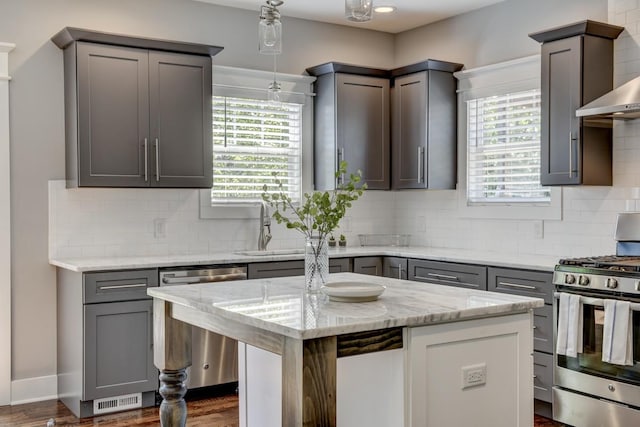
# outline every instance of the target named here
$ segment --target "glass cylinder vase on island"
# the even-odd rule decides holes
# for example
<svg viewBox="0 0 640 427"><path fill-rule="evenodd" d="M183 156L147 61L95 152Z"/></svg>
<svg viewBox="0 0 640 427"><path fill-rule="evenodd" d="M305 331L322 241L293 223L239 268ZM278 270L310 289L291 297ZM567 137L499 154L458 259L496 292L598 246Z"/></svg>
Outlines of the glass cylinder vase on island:
<svg viewBox="0 0 640 427"><path fill-rule="evenodd" d="M274 173L274 179L276 186L276 191L269 191L268 186L264 184L262 199L274 209L273 218L280 224L284 223L287 228L296 230L303 234L306 240L305 251L305 282L307 292L316 293L326 283L329 271L328 262L327 237L337 228L347 209L352 206L352 202L358 199L367 187L365 182L360 186L361 177L361 171L350 175L348 180L344 180L333 190L320 192L305 193L299 204L294 203L289 195L284 191L282 182ZM337 179L345 175L347 171L347 162L342 161L335 175Z"/></svg>

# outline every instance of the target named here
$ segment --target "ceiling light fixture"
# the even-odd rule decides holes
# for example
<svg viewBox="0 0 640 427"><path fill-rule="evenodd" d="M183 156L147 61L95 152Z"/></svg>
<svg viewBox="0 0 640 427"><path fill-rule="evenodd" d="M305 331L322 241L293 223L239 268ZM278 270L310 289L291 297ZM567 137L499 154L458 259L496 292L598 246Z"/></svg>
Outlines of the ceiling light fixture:
<svg viewBox="0 0 640 427"><path fill-rule="evenodd" d="M389 5L386 5L382 6L378 6L374 8L374 12L379 13L390 13L395 12L397 8L394 6Z"/></svg>
<svg viewBox="0 0 640 427"><path fill-rule="evenodd" d="M345 16L347 20L355 22L365 22L371 20L372 16L373 2L372 0L345 0Z"/></svg>
<svg viewBox="0 0 640 427"><path fill-rule="evenodd" d="M280 14L277 8L284 3L282 0L267 0L265 5L261 7L259 26L259 53L269 55L273 55L273 80L268 87L268 101L280 102L281 83L277 82L276 75L277 65L276 56L282 52L282 25L280 19Z"/></svg>

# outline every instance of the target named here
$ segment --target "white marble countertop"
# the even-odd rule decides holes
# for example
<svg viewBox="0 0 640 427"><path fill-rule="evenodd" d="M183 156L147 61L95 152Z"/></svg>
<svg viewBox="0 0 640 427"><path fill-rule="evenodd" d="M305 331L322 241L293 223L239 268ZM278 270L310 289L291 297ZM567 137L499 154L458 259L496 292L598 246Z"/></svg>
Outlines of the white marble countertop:
<svg viewBox="0 0 640 427"><path fill-rule="evenodd" d="M302 252L285 254L283 250L265 251L266 255L247 255L240 252L228 252L186 255L149 256L77 258L53 258L49 261L51 265L78 272L182 266L245 263L304 259ZM434 260L494 266L545 271L552 271L559 258L554 256L508 254L473 250L444 249L424 247L411 247L375 246L363 247L355 246L345 248L329 249L330 258L370 256L391 256Z"/></svg>
<svg viewBox="0 0 640 427"><path fill-rule="evenodd" d="M395 327L416 326L505 315L521 312L545 305L542 299L489 292L350 273L330 274L329 282L356 281L386 285L386 289L377 301L357 303L332 302L322 293L309 295L304 292L304 280L303 276L193 285L182 285L147 289L149 295L264 330L297 339L307 339Z"/></svg>

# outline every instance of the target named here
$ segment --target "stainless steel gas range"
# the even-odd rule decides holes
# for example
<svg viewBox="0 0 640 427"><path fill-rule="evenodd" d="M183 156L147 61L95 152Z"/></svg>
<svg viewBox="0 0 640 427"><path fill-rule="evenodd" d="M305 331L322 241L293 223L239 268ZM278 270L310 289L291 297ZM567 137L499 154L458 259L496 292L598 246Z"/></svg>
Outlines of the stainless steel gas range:
<svg viewBox="0 0 640 427"><path fill-rule="evenodd" d="M616 233L617 245L617 255L564 259L555 267L553 282L556 288L556 298L562 293L578 295L583 310L582 325L583 350L576 357L554 354L553 418L568 425L578 427L619 427L640 425L640 213L620 214ZM604 300L624 300L630 302L632 337L630 342L632 349L632 364L624 365L607 363L602 360L604 317ZM555 309L554 340L557 339L558 304L556 299Z"/></svg>

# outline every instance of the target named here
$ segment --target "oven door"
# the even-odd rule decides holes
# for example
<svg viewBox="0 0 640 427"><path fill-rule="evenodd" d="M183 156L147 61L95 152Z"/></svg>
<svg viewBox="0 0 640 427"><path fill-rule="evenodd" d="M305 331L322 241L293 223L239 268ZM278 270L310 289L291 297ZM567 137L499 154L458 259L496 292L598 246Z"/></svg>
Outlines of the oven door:
<svg viewBox="0 0 640 427"><path fill-rule="evenodd" d="M583 351L576 358L555 354L554 384L558 387L591 395L597 398L640 407L640 351L640 311L632 311L633 321L633 366L624 366L607 363L602 361L602 351L604 320L603 298L614 299L620 299L619 296L585 292L580 292L584 314L583 329ZM558 304L556 299L555 310L555 319L557 319ZM557 322L554 331L554 337L557 337ZM558 287L559 292L568 292ZM639 301L624 297L625 300Z"/></svg>

